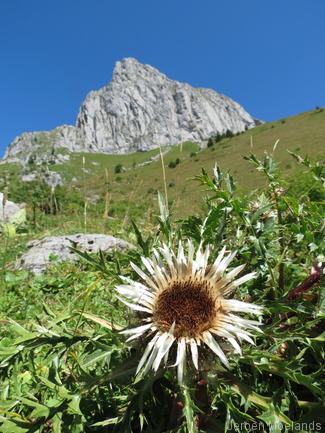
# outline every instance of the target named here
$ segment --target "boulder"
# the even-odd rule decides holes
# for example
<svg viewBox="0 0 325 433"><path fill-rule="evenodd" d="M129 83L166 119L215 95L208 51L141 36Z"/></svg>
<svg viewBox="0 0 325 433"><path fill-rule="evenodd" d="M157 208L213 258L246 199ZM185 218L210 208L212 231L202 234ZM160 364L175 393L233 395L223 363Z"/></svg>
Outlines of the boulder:
<svg viewBox="0 0 325 433"><path fill-rule="evenodd" d="M61 175L59 173L52 171L48 171L44 174L43 178L45 183L49 186L54 189L58 186L64 185L63 184L63 183Z"/></svg>
<svg viewBox="0 0 325 433"><path fill-rule="evenodd" d="M28 249L17 262L17 268L29 270L35 274L42 274L53 260L57 262L71 261L75 262L79 259L78 255L71 251L72 246L84 252L95 253L100 250L104 252L111 252L115 250L122 252L126 251L133 247L131 244L123 240L109 235L97 234L73 234L75 235L55 236L49 236L39 240L30 241L27 245Z"/></svg>
<svg viewBox="0 0 325 433"><path fill-rule="evenodd" d="M15 218L16 215L21 212L21 207L17 204L13 202L8 200L4 200L4 195L1 191L0 194L0 223L7 223L12 222Z"/></svg>
<svg viewBox="0 0 325 433"><path fill-rule="evenodd" d="M22 174L21 179L24 182L42 181L49 186L54 189L58 186L59 186L63 185L63 181L61 175L58 173L54 171L47 170L46 172L37 173L36 171L31 172Z"/></svg>

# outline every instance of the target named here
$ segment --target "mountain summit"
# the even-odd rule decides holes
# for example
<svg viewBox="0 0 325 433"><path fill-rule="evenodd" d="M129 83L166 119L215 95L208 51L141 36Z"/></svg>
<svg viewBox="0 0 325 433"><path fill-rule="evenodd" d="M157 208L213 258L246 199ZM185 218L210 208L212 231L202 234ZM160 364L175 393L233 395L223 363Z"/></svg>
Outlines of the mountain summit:
<svg viewBox="0 0 325 433"><path fill-rule="evenodd" d="M76 122L76 126L65 125L48 132L32 132L20 134L9 146L3 159L7 161L26 161L32 154L37 159L42 155L55 155L64 158L61 149L76 152L127 153L139 150L146 150L159 146L171 145L188 140L203 144L212 135L230 130L235 133L255 126L257 121L238 104L231 99L211 89L195 88L187 84L172 80L153 67L142 64L133 58L126 58L116 63L111 82L97 91L91 91L81 105Z"/></svg>

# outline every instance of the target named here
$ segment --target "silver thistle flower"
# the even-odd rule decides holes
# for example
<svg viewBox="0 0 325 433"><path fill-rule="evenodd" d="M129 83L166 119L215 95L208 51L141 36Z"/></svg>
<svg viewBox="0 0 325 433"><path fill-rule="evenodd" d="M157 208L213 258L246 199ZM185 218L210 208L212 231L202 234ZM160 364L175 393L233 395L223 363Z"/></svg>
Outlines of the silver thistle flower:
<svg viewBox="0 0 325 433"><path fill-rule="evenodd" d="M252 331L259 331L260 322L243 318L232 313L262 314L262 307L252 304L229 298L238 286L254 278L256 273L249 273L237 279L234 278L243 270L245 265L241 265L226 273L227 268L233 259L236 252L225 255L226 247L222 249L212 265L208 265L210 247L194 249L193 242L188 240L188 252L186 257L182 243L179 243L177 255L165 245L154 251L151 258L142 257L142 261L149 274L145 274L137 265L131 263L132 268L142 278L143 284L121 276L125 284L116 287L117 292L123 296L118 298L130 308L144 314L141 325L132 329L127 329L121 332L130 336L128 341L147 335L148 342L136 371L148 372L150 368L157 371L163 359L167 362L170 350L175 342L177 346L176 362L178 381L182 383L186 358L186 352L190 351L195 369L199 368L199 347L204 344L210 348L225 366L229 367L228 359L216 340L220 339L228 341L236 353L241 354L240 343L244 340L253 345Z"/></svg>

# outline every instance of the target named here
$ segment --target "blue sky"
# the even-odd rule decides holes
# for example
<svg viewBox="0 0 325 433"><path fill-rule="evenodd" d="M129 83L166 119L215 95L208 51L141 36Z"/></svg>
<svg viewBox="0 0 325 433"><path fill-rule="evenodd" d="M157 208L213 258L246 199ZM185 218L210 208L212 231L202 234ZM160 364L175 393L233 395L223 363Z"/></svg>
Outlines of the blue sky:
<svg viewBox="0 0 325 433"><path fill-rule="evenodd" d="M115 62L121 58L130 56L156 67L173 79L188 82L194 86L209 87L228 95L240 103L254 116L266 120L281 118L325 104L325 0L163 0L0 0L0 7L0 156L12 139L24 131L51 129L61 124L74 124L80 103L89 91L100 87L109 82Z"/></svg>

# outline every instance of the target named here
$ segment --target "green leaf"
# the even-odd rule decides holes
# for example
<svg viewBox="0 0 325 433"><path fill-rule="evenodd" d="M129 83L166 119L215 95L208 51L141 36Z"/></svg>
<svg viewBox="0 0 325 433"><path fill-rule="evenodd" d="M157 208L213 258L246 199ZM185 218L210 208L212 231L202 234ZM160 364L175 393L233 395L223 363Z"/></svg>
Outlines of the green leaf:
<svg viewBox="0 0 325 433"><path fill-rule="evenodd" d="M106 350L101 350L99 349L94 352L90 354L84 359L83 364L82 364L85 369L92 365L97 363L103 359L105 359L109 360L114 349Z"/></svg>
<svg viewBox="0 0 325 433"><path fill-rule="evenodd" d="M160 217L163 222L165 222L168 220L169 216L168 204L162 194L158 191L158 201L160 213Z"/></svg>
<svg viewBox="0 0 325 433"><path fill-rule="evenodd" d="M133 220L131 220L131 223L137 239L137 242L141 248L145 256L148 256L150 251L149 252L150 238L149 236L147 240L144 240L140 230L139 230L137 226Z"/></svg>
<svg viewBox="0 0 325 433"><path fill-rule="evenodd" d="M258 418L265 422L265 424L269 427L270 431L274 432L275 433L282 433L283 431L284 426L291 428L293 424L291 420L278 410L273 404L274 403L270 403L268 409L263 412L262 415L257 416L257 419ZM294 431L304 431L299 429Z"/></svg>
<svg viewBox="0 0 325 433"><path fill-rule="evenodd" d="M183 411L185 417L188 433L194 433L198 432L195 420L194 414L194 410L193 410L195 406L190 394L190 392L187 386L183 385L182 384L181 389L181 390L183 397L184 406Z"/></svg>
<svg viewBox="0 0 325 433"><path fill-rule="evenodd" d="M117 424L119 418L117 417L113 418L110 418L106 420L102 421L95 422L94 424L91 424L91 427L99 427L104 426L113 425Z"/></svg>
<svg viewBox="0 0 325 433"><path fill-rule="evenodd" d="M121 325L113 324L104 319L98 317L92 314L88 313L82 312L82 316L106 328L106 329L113 330L113 329L118 330L122 329Z"/></svg>

